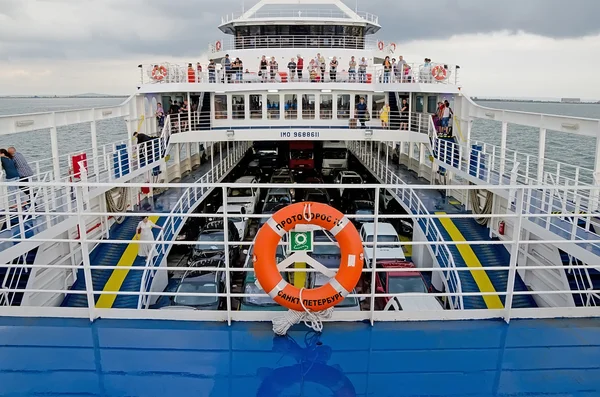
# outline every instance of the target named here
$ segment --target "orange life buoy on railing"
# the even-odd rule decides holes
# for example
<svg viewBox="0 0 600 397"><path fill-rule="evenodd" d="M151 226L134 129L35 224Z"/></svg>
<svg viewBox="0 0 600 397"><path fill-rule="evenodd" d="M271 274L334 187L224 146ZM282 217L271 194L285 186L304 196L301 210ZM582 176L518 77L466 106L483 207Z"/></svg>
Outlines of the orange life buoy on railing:
<svg viewBox="0 0 600 397"><path fill-rule="evenodd" d="M438 81L442 81L446 79L447 77L447 71L443 66L440 65L436 66L432 69L432 74L434 78Z"/></svg>
<svg viewBox="0 0 600 397"><path fill-rule="evenodd" d="M379 41L378 43L378 47L380 51L383 51L384 49L384 45L383 41Z"/></svg>
<svg viewBox="0 0 600 397"><path fill-rule="evenodd" d="M397 47L396 43L391 43L390 46L391 51L394 52L395 52Z"/></svg>
<svg viewBox="0 0 600 397"><path fill-rule="evenodd" d="M160 66L156 65L155 65L152 71L152 78L155 80L160 81L164 79L167 75L167 70L165 66L161 65Z"/></svg>
<svg viewBox="0 0 600 397"><path fill-rule="evenodd" d="M361 277L364 259L362 241L356 228L341 212L327 205L313 202L305 202L289 205L276 212L259 231L255 239L253 260L256 277L262 288L277 303L289 309L302 312L306 309L316 312L330 308L341 302L355 287ZM302 291L302 305L300 301L300 294L301 290L285 281L277 268L276 249L283 236L297 225L307 225L309 224L319 226L329 231L335 238L339 244L342 257L338 273L325 285L315 289L306 289Z"/></svg>
<svg viewBox="0 0 600 397"><path fill-rule="evenodd" d="M215 47L216 51L220 51L222 47L222 45L220 41L217 41L215 45Z"/></svg>

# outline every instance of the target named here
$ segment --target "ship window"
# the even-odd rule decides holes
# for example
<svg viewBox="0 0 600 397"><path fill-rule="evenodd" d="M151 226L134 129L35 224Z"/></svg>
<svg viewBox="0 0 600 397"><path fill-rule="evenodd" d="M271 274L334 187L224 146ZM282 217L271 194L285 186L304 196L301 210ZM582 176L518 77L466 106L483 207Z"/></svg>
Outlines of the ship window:
<svg viewBox="0 0 600 397"><path fill-rule="evenodd" d="M264 34L268 36L277 35L277 26L275 25L267 25L263 27L264 30Z"/></svg>
<svg viewBox="0 0 600 397"><path fill-rule="evenodd" d="M290 33L290 26L284 25L282 26L278 26L278 34L281 35L289 35Z"/></svg>
<svg viewBox="0 0 600 397"><path fill-rule="evenodd" d="M250 104L249 102L250 108L250 118L253 119L262 119L262 95L250 95L249 98Z"/></svg>
<svg viewBox="0 0 600 397"><path fill-rule="evenodd" d="M232 118L235 119L245 119L245 99L244 95L232 95Z"/></svg>
<svg viewBox="0 0 600 397"><path fill-rule="evenodd" d="M423 96L416 96L416 102L415 111L419 113L422 113L424 110L424 100Z"/></svg>
<svg viewBox="0 0 600 397"><path fill-rule="evenodd" d="M295 94L288 94L284 96L285 104L285 118L288 119L296 119L298 118L298 114L297 110L298 106L297 101L297 95Z"/></svg>
<svg viewBox="0 0 600 397"><path fill-rule="evenodd" d="M227 119L228 117L227 100L227 96L225 95L216 95L215 94L214 99L215 119Z"/></svg>
<svg viewBox="0 0 600 397"><path fill-rule="evenodd" d="M326 25L328 26L323 26L323 35L334 35L335 33L335 26Z"/></svg>
<svg viewBox="0 0 600 397"><path fill-rule="evenodd" d="M321 95L320 98L320 118L323 119L332 119L333 103L333 96L329 94L325 94L327 95Z"/></svg>
<svg viewBox="0 0 600 397"><path fill-rule="evenodd" d="M302 118L305 119L314 119L315 117L315 95L313 94L304 94L302 97Z"/></svg>
<svg viewBox="0 0 600 397"><path fill-rule="evenodd" d="M374 94L373 97L372 110L371 114L373 118L379 118L379 114L381 110L385 104L385 95L383 94Z"/></svg>
<svg viewBox="0 0 600 397"><path fill-rule="evenodd" d="M348 94L337 95L337 118L340 119L349 119L350 117L350 95Z"/></svg>
<svg viewBox="0 0 600 397"><path fill-rule="evenodd" d="M428 96L427 99L427 103L428 113L430 113L435 114L437 111L437 97L435 96Z"/></svg>
<svg viewBox="0 0 600 397"><path fill-rule="evenodd" d="M268 95L267 98L267 115L268 119L280 119L280 96L278 95Z"/></svg>

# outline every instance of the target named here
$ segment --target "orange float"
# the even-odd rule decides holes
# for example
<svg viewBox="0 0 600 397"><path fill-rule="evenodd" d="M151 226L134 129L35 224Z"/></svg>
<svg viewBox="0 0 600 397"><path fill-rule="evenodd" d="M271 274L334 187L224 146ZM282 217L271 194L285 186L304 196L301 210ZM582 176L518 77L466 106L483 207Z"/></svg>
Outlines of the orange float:
<svg viewBox="0 0 600 397"><path fill-rule="evenodd" d="M383 41L379 41L378 43L378 47L380 51L383 51L384 49L384 45Z"/></svg>
<svg viewBox="0 0 600 397"><path fill-rule="evenodd" d="M160 81L164 79L167 75L167 71L166 67L161 65L161 66L156 65L153 69L152 72L152 78L155 80Z"/></svg>
<svg viewBox="0 0 600 397"><path fill-rule="evenodd" d="M447 71L443 66L440 65L436 66L432 69L432 74L434 78L438 81L442 81L446 79L447 77Z"/></svg>
<svg viewBox="0 0 600 397"><path fill-rule="evenodd" d="M304 312L305 308L310 311L317 312L330 308L341 302L355 287L361 277L364 259L362 241L358 232L353 224L339 211L325 204L310 202L291 204L275 213L259 231L255 239L253 260L255 275L261 286L275 302L289 309ZM316 289L299 289L291 285L284 280L277 267L276 250L283 236L297 225L309 225L319 226L329 231L335 238L339 244L341 252L341 263L336 276L325 285ZM302 304L299 300L302 293Z"/></svg>
<svg viewBox="0 0 600 397"><path fill-rule="evenodd" d="M391 43L390 46L392 52L395 52L397 47L396 43Z"/></svg>
<svg viewBox="0 0 600 397"><path fill-rule="evenodd" d="M216 51L220 51L222 47L222 45L220 41L217 41L215 45L215 47Z"/></svg>

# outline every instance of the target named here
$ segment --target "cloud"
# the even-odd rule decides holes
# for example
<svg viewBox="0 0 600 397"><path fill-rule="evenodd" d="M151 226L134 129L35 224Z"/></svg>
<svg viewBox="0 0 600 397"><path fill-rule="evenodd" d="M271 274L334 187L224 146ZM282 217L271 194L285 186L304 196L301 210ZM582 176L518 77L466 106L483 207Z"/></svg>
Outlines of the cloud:
<svg viewBox="0 0 600 397"><path fill-rule="evenodd" d="M223 15L242 11L242 0L1 0L0 17L0 70L17 70L22 72L16 80L11 73L0 74L0 94L40 94L98 92L130 93L139 81L138 64L166 60L175 63L206 59L207 46L224 36L217 28ZM573 72L573 65L584 70L592 70L598 64L600 24L596 21L600 11L600 0L508 0L498 1L466 0L430 0L426 2L377 0L360 0L359 8L379 15L379 21L383 28L376 36L386 42L395 41L408 60L417 62L427 56L448 63L461 65L461 79L467 89L477 95L539 96L596 96L585 73ZM356 1L348 0L347 4L353 9ZM40 69L48 73L40 77ZM253 5L247 0L246 9Z"/></svg>

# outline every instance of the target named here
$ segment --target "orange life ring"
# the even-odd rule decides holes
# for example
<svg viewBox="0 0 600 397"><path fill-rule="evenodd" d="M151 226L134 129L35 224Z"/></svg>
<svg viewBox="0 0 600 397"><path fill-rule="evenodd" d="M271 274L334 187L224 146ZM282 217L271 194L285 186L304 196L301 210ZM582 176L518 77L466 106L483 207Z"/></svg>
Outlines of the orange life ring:
<svg viewBox="0 0 600 397"><path fill-rule="evenodd" d="M316 289L302 290L302 302L307 309L316 312L332 307L341 302L355 287L361 277L364 259L362 242L359 234L354 225L339 211L327 205L313 202L305 202L289 205L275 213L259 231L255 239L253 260L255 275L262 288L277 303L289 309L297 311L305 311L300 302L300 290L285 281L277 268L276 249L283 236L297 225L305 225L310 224L320 226L333 234L340 246L342 260L336 276L325 285Z"/></svg>
<svg viewBox="0 0 600 397"><path fill-rule="evenodd" d="M153 68L152 73L152 78L155 80L160 81L164 79L167 75L167 71L166 67L162 65L160 66L157 65Z"/></svg>
<svg viewBox="0 0 600 397"><path fill-rule="evenodd" d="M396 43L391 43L390 46L392 48L392 52L395 52L397 47Z"/></svg>
<svg viewBox="0 0 600 397"><path fill-rule="evenodd" d="M384 49L384 45L383 41L379 41L378 43L378 47L380 51L383 51Z"/></svg>
<svg viewBox="0 0 600 397"><path fill-rule="evenodd" d="M215 45L215 47L216 51L220 51L222 47L222 45L220 41L217 41Z"/></svg>
<svg viewBox="0 0 600 397"><path fill-rule="evenodd" d="M442 81L446 79L447 77L447 71L443 66L440 65L436 66L432 69L432 74L434 78L438 81Z"/></svg>

